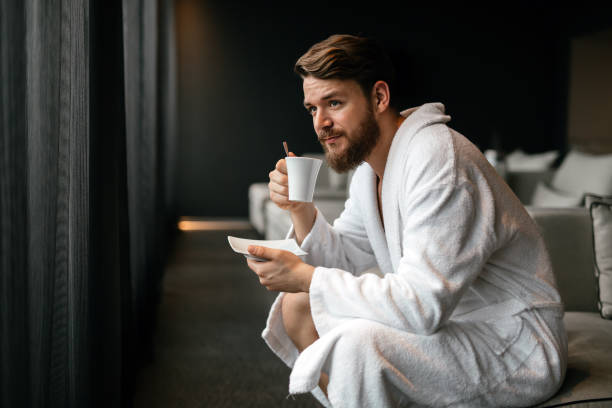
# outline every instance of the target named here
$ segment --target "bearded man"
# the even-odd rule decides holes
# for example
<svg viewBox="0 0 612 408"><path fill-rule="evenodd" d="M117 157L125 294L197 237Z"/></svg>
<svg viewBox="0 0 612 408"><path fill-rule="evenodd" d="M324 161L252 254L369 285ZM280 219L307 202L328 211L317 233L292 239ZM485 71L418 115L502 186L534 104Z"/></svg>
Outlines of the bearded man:
<svg viewBox="0 0 612 408"><path fill-rule="evenodd" d="M450 119L441 103L431 103L399 112L390 103L394 72L389 59L373 40L347 35L335 35L311 47L296 63L295 70L303 80L304 102L330 165L339 172L356 168L343 214L330 225L312 203L289 201L285 160L280 160L270 175L270 197L279 207L290 211L293 225L289 233L308 254L302 259L289 252L254 246L248 248L251 254L269 261L246 261L267 289L281 292L272 306L263 336L268 345L292 370L288 387L291 394L311 392L324 406L343 407L436 406L530 406L553 396L564 379L567 356L567 341L562 319L563 310L547 251L536 226L514 194L473 144L446 124ZM376 266L381 274L363 273Z"/></svg>

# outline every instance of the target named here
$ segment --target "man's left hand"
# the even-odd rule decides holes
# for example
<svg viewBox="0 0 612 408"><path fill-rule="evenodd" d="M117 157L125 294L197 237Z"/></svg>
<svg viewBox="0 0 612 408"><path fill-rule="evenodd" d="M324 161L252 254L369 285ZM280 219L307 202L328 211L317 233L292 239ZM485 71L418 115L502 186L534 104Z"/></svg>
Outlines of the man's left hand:
<svg viewBox="0 0 612 408"><path fill-rule="evenodd" d="M271 291L280 291L293 293L300 292L308 292L314 271L314 267L305 263L296 255L287 251L251 245L247 248L250 254L259 258L267 259L267 261L259 261L252 259L247 259L248 267L258 275L261 284Z"/></svg>

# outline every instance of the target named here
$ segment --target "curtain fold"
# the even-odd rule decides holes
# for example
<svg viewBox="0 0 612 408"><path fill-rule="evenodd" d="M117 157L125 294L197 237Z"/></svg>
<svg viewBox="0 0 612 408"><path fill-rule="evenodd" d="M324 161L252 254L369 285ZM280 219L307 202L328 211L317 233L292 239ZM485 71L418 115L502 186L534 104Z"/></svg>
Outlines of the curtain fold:
<svg viewBox="0 0 612 408"><path fill-rule="evenodd" d="M152 323L147 319L153 306L156 293L152 277L157 276L160 263L156 257L158 246L155 230L158 212L158 199L156 169L158 165L157 132L157 77L157 2L141 0L123 0L123 15L124 53L127 165L128 198L131 257L130 263L132 272L133 304L135 312L135 319L133 328L135 337L143 340L148 339ZM149 345L141 342L136 350L141 358L145 358Z"/></svg>
<svg viewBox="0 0 612 408"><path fill-rule="evenodd" d="M125 92L123 87L124 75L124 60L123 55L124 39L122 31L123 19L121 0L108 0L103 3L92 1L90 5L90 100L89 108L91 119L90 129L91 145L89 155L91 162L90 194L91 228L90 240L92 251L90 270L91 280L90 286L92 310L89 317L96 325L91 332L92 376L91 400L98 406L130 406L130 393L136 366L132 357L132 345L135 340L131 331L133 320L129 261L130 253L127 195L127 176Z"/></svg>
<svg viewBox="0 0 612 408"><path fill-rule="evenodd" d="M177 214L175 197L176 193L175 189L176 181L175 177L177 121L177 54L175 30L174 0L158 0L158 96L157 110L158 124L158 149L160 156L158 170L158 179L164 181L159 184L159 196L162 201L159 210L162 214L169 214L166 218L166 225L159 227L166 231L177 231L172 227L175 219L172 215ZM168 234L159 234L164 238Z"/></svg>
<svg viewBox="0 0 612 408"><path fill-rule="evenodd" d="M25 18L24 3L18 2L0 1L0 182L0 405L4 407L19 406L21 398L29 392L28 380L30 376L29 333L27 284L27 250L29 222L26 209L28 200L27 192L22 183L27 179L27 164L26 121L23 112L26 104L25 77L26 60L25 33Z"/></svg>
<svg viewBox="0 0 612 408"><path fill-rule="evenodd" d="M174 157L165 147L174 145L174 93L172 0L149 1L33 0L18 2L2 0L0 8L0 406L55 407L130 406L134 379L150 344L168 234L174 227L173 197L167 195Z"/></svg>

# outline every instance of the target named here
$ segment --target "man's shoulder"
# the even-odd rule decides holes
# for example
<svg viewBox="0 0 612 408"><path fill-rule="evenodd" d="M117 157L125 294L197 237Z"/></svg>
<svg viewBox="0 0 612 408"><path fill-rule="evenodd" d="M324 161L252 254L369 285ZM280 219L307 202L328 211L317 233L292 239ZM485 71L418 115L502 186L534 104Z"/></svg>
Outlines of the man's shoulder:
<svg viewBox="0 0 612 408"><path fill-rule="evenodd" d="M417 191L424 189L438 187L442 185L454 185L467 178L478 177L484 167L484 158L477 147L470 142L466 137L444 124L435 124L422 129L404 144L400 144L393 160L394 171L402 173L403 182L406 186L408 191Z"/></svg>
<svg viewBox="0 0 612 408"><path fill-rule="evenodd" d="M438 123L423 128L411 135L400 135L400 140L398 140L397 155L400 162L404 162L407 168L425 166L430 166L437 163L443 164L453 160L455 153L453 135L450 128L442 123Z"/></svg>
<svg viewBox="0 0 612 408"><path fill-rule="evenodd" d="M457 131L443 123L438 123L421 129L410 137L405 137L398 143L399 153L405 160L417 165L422 165L431 164L431 162L443 162L454 161L460 156L467 156L463 158L472 159L479 156L480 150L466 137Z"/></svg>

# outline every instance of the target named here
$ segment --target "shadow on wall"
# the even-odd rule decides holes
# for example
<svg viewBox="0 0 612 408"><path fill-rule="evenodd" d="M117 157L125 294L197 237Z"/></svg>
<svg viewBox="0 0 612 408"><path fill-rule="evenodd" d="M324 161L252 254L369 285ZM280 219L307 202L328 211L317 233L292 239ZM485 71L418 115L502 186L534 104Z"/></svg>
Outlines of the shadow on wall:
<svg viewBox="0 0 612 408"><path fill-rule="evenodd" d="M570 84L569 89L568 118L568 140L571 145L583 151L596 154L612 153L612 116L609 111L612 104L612 42L612 28L602 31L577 37L571 40Z"/></svg>

